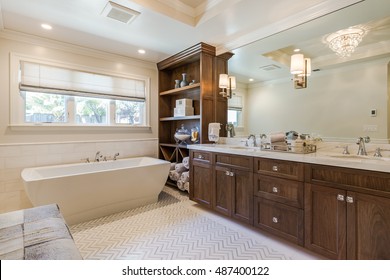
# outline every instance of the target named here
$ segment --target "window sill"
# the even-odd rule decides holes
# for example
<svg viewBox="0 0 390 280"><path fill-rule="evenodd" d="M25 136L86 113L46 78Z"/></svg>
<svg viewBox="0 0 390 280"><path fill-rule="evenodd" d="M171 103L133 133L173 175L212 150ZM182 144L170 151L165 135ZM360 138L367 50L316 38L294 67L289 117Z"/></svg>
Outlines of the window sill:
<svg viewBox="0 0 390 280"><path fill-rule="evenodd" d="M150 131L152 127L148 126L143 126L121 125L68 125L62 124L40 123L36 123L34 124L9 124L8 127L13 131L146 131Z"/></svg>

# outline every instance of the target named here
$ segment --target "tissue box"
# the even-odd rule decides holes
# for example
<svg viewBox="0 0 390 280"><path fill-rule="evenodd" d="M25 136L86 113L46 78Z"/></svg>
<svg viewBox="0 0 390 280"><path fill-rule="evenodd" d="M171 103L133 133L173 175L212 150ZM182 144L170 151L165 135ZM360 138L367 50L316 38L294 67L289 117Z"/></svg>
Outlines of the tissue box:
<svg viewBox="0 0 390 280"><path fill-rule="evenodd" d="M179 99L177 100L176 101L176 108L192 107L192 99Z"/></svg>
<svg viewBox="0 0 390 280"><path fill-rule="evenodd" d="M193 107L189 107L188 106L184 107L174 108L174 117L185 116L190 116L194 115L194 109Z"/></svg>

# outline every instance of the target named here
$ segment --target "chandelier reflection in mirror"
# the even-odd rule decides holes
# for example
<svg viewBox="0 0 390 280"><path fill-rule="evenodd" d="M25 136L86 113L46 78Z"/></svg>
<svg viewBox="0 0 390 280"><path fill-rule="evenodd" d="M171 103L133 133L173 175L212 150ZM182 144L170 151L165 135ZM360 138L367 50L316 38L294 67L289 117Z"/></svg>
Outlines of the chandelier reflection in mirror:
<svg viewBox="0 0 390 280"><path fill-rule="evenodd" d="M325 37L325 43L328 44L329 48L335 52L339 56L343 58L351 56L351 55L362 40L366 33L365 29L358 27L351 27L353 28L344 29L331 34Z"/></svg>
<svg viewBox="0 0 390 280"><path fill-rule="evenodd" d="M291 60L290 73L294 75L293 82L294 80L294 87L297 89L307 88L307 77L311 75L311 59L309 58L305 58L303 54L298 53L291 56Z"/></svg>
<svg viewBox="0 0 390 280"><path fill-rule="evenodd" d="M236 89L236 79L234 76L230 76L227 74L220 74L219 77L219 88L223 89L222 90L220 93L222 96L229 99L232 98L232 90Z"/></svg>

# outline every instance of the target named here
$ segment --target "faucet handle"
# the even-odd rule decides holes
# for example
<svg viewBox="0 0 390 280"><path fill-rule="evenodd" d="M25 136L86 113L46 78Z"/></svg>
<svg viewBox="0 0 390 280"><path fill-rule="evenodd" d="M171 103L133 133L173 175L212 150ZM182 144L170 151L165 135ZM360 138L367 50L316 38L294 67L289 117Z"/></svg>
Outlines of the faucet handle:
<svg viewBox="0 0 390 280"><path fill-rule="evenodd" d="M344 155L350 154L348 147L348 145L347 145L343 147L345 148L344 149L342 153L342 154L346 154Z"/></svg>
<svg viewBox="0 0 390 280"><path fill-rule="evenodd" d="M373 156L376 157L382 157L381 150L379 146L378 149L377 147Z"/></svg>

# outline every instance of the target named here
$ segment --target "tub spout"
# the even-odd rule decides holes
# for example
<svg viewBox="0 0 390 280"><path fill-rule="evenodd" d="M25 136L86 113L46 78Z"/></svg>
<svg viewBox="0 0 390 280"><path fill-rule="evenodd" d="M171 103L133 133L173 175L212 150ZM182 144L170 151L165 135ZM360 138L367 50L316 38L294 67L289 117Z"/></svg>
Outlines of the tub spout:
<svg viewBox="0 0 390 280"><path fill-rule="evenodd" d="M113 158L114 161L118 159L117 158L119 155L119 153L116 153Z"/></svg>
<svg viewBox="0 0 390 280"><path fill-rule="evenodd" d="M99 162L102 158L104 156L102 156L100 151L98 151L95 156L95 162Z"/></svg>

